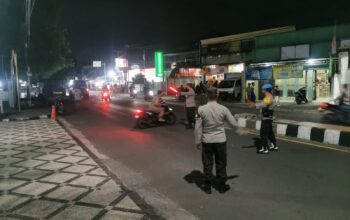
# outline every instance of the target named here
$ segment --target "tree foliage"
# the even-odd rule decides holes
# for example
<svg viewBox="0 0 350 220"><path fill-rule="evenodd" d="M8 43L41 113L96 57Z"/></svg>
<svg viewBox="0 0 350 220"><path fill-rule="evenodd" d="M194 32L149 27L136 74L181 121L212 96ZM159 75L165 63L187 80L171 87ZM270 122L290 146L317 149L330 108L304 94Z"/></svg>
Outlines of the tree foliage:
<svg viewBox="0 0 350 220"><path fill-rule="evenodd" d="M31 24L32 24L29 48L29 64L34 77L38 79L45 79L49 78L56 73L62 70L74 66L69 43L67 30L61 26L59 17L61 8L62 1L58 0L37 0L33 12ZM26 36L25 22L24 18L25 12L25 0L18 0L14 1L10 0L1 0L0 19L0 32L4 33L0 35L0 52L9 56L11 49L15 49L19 56L20 72L23 74L25 70L24 48Z"/></svg>

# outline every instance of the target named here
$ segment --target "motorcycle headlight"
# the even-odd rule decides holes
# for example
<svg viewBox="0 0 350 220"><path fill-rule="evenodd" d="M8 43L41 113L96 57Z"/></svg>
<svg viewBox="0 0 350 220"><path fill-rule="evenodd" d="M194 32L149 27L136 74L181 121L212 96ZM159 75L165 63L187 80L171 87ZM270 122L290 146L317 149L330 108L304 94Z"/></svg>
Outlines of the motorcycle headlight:
<svg viewBox="0 0 350 220"><path fill-rule="evenodd" d="M136 88L134 91L133 89L133 93L136 94L137 92Z"/></svg>
<svg viewBox="0 0 350 220"><path fill-rule="evenodd" d="M169 108L169 111L173 111L173 109L171 108Z"/></svg>
<svg viewBox="0 0 350 220"><path fill-rule="evenodd" d="M153 91L149 91L149 95L152 96L154 96L154 92Z"/></svg>

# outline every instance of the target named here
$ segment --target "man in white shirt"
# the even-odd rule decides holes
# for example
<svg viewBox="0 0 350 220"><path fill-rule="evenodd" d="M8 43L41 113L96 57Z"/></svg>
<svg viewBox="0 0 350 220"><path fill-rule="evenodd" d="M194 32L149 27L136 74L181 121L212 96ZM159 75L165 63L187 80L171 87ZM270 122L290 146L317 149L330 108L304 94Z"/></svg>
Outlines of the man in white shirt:
<svg viewBox="0 0 350 220"><path fill-rule="evenodd" d="M180 95L182 95L186 97L186 104L185 102L186 111L188 122L186 129L192 129L195 121L196 107L195 96L195 92L193 89L191 84L187 82L186 86L187 92L180 92Z"/></svg>
<svg viewBox="0 0 350 220"><path fill-rule="evenodd" d="M226 121L231 127L238 127L238 124L236 120L232 115L228 108L216 102L218 93L216 88L209 88L207 92L208 103L198 108L198 114L196 118L195 131L195 141L198 149L202 149L202 155L203 169L205 180L202 190L209 194L211 193L211 189L213 177L214 155L215 157L216 177L218 184L218 192L223 193L231 188L226 184L227 176L226 170L227 158L227 153L225 128L224 126ZM238 133L243 134L243 130L238 128Z"/></svg>

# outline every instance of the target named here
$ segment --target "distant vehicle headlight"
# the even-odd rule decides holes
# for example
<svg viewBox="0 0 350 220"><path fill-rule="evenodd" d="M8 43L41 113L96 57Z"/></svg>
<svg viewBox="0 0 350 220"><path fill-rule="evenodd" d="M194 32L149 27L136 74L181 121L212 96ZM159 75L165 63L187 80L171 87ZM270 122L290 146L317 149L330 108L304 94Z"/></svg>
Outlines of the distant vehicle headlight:
<svg viewBox="0 0 350 220"><path fill-rule="evenodd" d="M154 92L153 91L149 91L149 96L154 96Z"/></svg>
<svg viewBox="0 0 350 220"><path fill-rule="evenodd" d="M132 91L134 92L132 93L137 94L137 90L136 89Z"/></svg>

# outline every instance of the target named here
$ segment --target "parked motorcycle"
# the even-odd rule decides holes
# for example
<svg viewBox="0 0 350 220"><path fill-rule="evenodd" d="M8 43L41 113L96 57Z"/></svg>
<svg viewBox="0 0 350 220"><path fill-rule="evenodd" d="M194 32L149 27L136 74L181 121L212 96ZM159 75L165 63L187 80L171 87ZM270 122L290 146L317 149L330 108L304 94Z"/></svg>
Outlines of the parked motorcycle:
<svg viewBox="0 0 350 220"><path fill-rule="evenodd" d="M139 109L136 110L134 115L136 122L136 127L140 129L144 129L146 128L164 125L174 125L176 122L176 117L172 109L167 106L164 106L165 110L164 119L166 120L163 122L159 122L159 118L158 115L160 115L156 112L150 111L146 111Z"/></svg>
<svg viewBox="0 0 350 220"><path fill-rule="evenodd" d="M308 100L306 96L306 89L304 88L300 88L299 90L295 92L295 101L298 105L304 103L308 103Z"/></svg>
<svg viewBox="0 0 350 220"><path fill-rule="evenodd" d="M335 123L350 124L350 111L348 110L343 110L339 104L335 103L323 103L319 106L318 111L324 113L324 115L322 119L325 123Z"/></svg>

